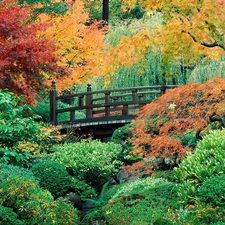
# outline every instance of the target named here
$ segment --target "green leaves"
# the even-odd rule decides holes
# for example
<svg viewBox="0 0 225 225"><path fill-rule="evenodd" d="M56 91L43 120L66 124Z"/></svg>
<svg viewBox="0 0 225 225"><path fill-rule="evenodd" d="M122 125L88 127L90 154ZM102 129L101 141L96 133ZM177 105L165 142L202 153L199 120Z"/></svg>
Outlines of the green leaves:
<svg viewBox="0 0 225 225"><path fill-rule="evenodd" d="M225 134L225 129L221 130L213 130L200 141L198 142L197 147L193 153L188 153L187 158L175 170L176 175L180 182L179 189L179 194L182 202L186 202L192 203L196 201L196 196L198 188L201 187L205 180L211 177L211 176L220 175L224 174L224 170L225 166L224 167L225 150L224 152L225 146L224 136Z"/></svg>
<svg viewBox="0 0 225 225"><path fill-rule="evenodd" d="M35 116L32 113L29 107L25 104L21 104L23 101L23 97L17 97L12 93L5 90L0 90L0 146L5 147L16 147L19 141L27 141L34 142L32 141L38 142L38 137L41 133L39 128L39 124L34 120Z"/></svg>
<svg viewBox="0 0 225 225"><path fill-rule="evenodd" d="M123 163L118 159L120 153L121 153L122 149L121 145L109 142L107 143L103 143L98 140L93 140L91 141L83 141L76 143L67 144L61 145L55 145L52 150L56 151L48 156L52 160L58 161L63 165L76 177L82 180L86 180L88 184L89 183L95 183L99 181L101 183L103 181L100 181L103 177L103 180L110 176L115 174L119 169Z"/></svg>

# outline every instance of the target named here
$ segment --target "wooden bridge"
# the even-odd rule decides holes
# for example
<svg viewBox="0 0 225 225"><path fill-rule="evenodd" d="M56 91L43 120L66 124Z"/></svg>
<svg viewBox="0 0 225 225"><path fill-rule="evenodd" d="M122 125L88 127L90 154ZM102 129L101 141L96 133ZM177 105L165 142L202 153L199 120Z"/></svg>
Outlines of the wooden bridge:
<svg viewBox="0 0 225 225"><path fill-rule="evenodd" d="M75 129L77 134L82 135L89 135L103 140L109 138L112 134L114 130L132 121L135 117L135 113L143 106L151 102L152 100L165 93L168 88L174 88L178 85L141 86L108 90L92 91L89 83L87 87L87 92L65 95L58 95L55 82L53 80L50 95L50 122L54 125L61 125L63 129ZM69 102L69 107L59 107L59 102ZM60 114L67 114L66 120L59 121Z"/></svg>

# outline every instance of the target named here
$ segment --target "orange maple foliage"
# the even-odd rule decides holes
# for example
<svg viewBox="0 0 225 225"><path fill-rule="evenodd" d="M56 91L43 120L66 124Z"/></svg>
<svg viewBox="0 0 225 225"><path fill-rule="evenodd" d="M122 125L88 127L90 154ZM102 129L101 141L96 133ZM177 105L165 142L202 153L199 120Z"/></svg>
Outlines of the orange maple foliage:
<svg viewBox="0 0 225 225"><path fill-rule="evenodd" d="M170 90L168 92L151 103L143 107L138 113L133 128L133 135L132 142L134 146L133 154L138 154L146 156L147 158L156 157L176 159L178 160L184 158L187 152L192 150L189 146L185 146L180 139L188 133L191 133L198 138L206 133L209 125L214 122L218 123L216 127L221 127L225 125L224 116L225 118L225 79L221 78L214 78L203 84L193 83Z"/></svg>
<svg viewBox="0 0 225 225"><path fill-rule="evenodd" d="M50 40L55 41L58 49L54 53L61 59L58 61L58 65L66 67L67 71L67 75L62 77L58 76L53 77L57 82L57 87L59 91L67 89L78 83L88 81L91 76L96 77L94 76L102 75L101 70L102 55L102 51L105 46L104 42L105 34L106 27L102 26L101 22L92 22L92 24L88 24L89 22L89 14L85 11L84 4L82 0L77 0L73 2L70 1L71 7L65 15L52 18L51 16L47 15L40 15L40 21L47 21L52 23L52 26L43 33L41 34Z"/></svg>
<svg viewBox="0 0 225 225"><path fill-rule="evenodd" d="M139 3L150 12L152 12L157 9L160 10L163 16L164 20L162 24L158 26L157 31L155 33L156 28L150 26L134 35L122 39L117 47L111 47L108 52L105 59L106 65L112 65L104 71L106 73L112 74L122 65L128 66L142 59L144 55L149 54L149 50L153 54L160 50L162 54L163 73L170 76L169 65L175 61L182 63L187 66L192 64L198 60L200 56L203 57L213 59L219 59L225 52L225 40L224 36L225 32L225 5L223 0L204 0L200 1L180 0L173 1L167 0L140 0ZM132 9L136 4L136 0L124 0L122 1Z"/></svg>

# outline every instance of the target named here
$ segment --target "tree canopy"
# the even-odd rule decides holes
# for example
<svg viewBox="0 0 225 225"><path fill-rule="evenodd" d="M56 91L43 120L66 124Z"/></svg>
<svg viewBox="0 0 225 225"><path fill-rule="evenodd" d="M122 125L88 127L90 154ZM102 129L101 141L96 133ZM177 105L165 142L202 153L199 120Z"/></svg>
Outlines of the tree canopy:
<svg viewBox="0 0 225 225"><path fill-rule="evenodd" d="M52 79L57 80L59 90L61 91L69 88L75 84L87 80L89 76L94 76L101 59L100 55L104 45L104 30L100 22L95 22L89 23L89 16L86 12L82 0L78 0L74 2L66 1L67 10L64 14L57 10L56 5L57 1L28 1L28 4L22 1L11 0L0 2L0 59L0 88L6 88L19 95L22 94L26 96L26 101L30 103L34 103L34 99L38 97L38 92L46 88ZM55 10L46 11L49 5Z"/></svg>
<svg viewBox="0 0 225 225"><path fill-rule="evenodd" d="M114 62L115 66L106 69L104 73L113 74L117 68L123 65L129 66L142 59L144 55L149 54L149 49L152 54L156 52L160 51L162 55L162 64L164 68L163 75L171 76L169 69L171 64L175 61L186 66L192 65L201 58L219 59L224 54L225 48L224 36L225 30L225 2L222 0L212 1L214 0L177 0L173 1L167 0L141 0L137 2L147 10L149 16L157 11L163 14L163 23L159 26L149 27L145 29L140 28L140 32L134 34L130 36L125 36L116 47L112 47L110 48L106 57L106 64L109 65L109 61ZM124 0L124 3L131 9L135 7L137 0Z"/></svg>
<svg viewBox="0 0 225 225"><path fill-rule="evenodd" d="M36 95L36 91L40 91L44 79L45 79L51 74L56 74L61 73L62 68L56 64L57 56L53 54L56 49L55 43L46 39L46 38L39 35L39 31L43 31L49 26L45 23L29 23L32 16L30 7L21 7L14 4L9 4L9 2L3 1L0 5L0 79L1 77L0 88L7 88L17 94L25 94L27 102L32 102Z"/></svg>

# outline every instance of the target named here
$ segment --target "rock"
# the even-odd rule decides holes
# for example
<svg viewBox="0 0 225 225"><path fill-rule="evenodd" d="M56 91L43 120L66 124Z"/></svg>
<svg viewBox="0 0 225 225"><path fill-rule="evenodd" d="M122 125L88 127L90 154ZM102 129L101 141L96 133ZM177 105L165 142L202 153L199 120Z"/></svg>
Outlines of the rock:
<svg viewBox="0 0 225 225"><path fill-rule="evenodd" d="M80 209L81 207L81 199L77 194L73 192L70 192L64 196L66 198L72 203L75 208Z"/></svg>

